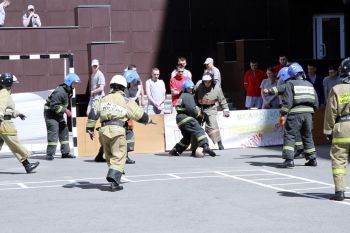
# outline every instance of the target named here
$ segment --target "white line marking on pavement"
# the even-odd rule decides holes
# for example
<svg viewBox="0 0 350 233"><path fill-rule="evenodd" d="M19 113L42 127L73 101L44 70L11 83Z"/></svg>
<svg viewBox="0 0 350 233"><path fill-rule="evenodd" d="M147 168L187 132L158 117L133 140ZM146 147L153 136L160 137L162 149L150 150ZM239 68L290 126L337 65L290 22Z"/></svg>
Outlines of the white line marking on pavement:
<svg viewBox="0 0 350 233"><path fill-rule="evenodd" d="M305 184L312 183L314 182L306 181L304 182L299 182L287 183L283 183L271 184L269 185L276 186L282 186L286 185L286 186L290 185Z"/></svg>
<svg viewBox="0 0 350 233"><path fill-rule="evenodd" d="M255 181L242 178L237 176L226 174L222 172L216 171L215 173L238 180L253 184L271 189L279 191L293 193L301 196L308 197L316 199L325 200L329 201L329 199L324 197L320 197L316 195L307 194L298 192L294 190L290 190L272 186L273 185L269 185L261 183ZM285 176L308 181L316 183L323 184L328 186L328 188L332 186L333 185L329 184L326 183L313 180L295 176L285 174L271 171L263 169L260 170L262 171L269 172L278 175ZM341 202L334 202L337 203L347 205L349 205L350 207L350 203L348 202L343 202L345 201Z"/></svg>
<svg viewBox="0 0 350 233"><path fill-rule="evenodd" d="M172 173L154 174L150 174L130 176L123 176L122 181L126 182L137 183L141 182L164 181L194 179L217 178L229 178L263 187L277 191L298 194L296 195L322 200L328 200L328 198L320 196L327 194L307 194L299 191L330 188L334 187L334 185L319 181L272 171L263 169L242 169L234 170L219 171L206 171L184 172ZM91 177L89 178L65 179L37 181L23 182L18 181L13 181L13 183L4 183L0 184L0 191L9 190L17 190L61 187L67 185L86 185L80 182L89 182L96 180L105 180L105 177ZM300 189L288 189L276 186L283 186L292 185L295 184L317 184L321 187L300 187ZM263 183L258 181L269 181L272 180L289 180L290 183L270 184ZM272 175L279 177L263 178L257 178L252 176L267 176ZM350 202L344 201L342 202L335 202L346 205L350 205ZM291 181L293 178L295 182ZM254 179L248 179L250 178L256 178Z"/></svg>
<svg viewBox="0 0 350 233"><path fill-rule="evenodd" d="M286 177L280 177L276 178L265 178L251 179L254 181L262 181L277 180L283 180L292 179L294 178Z"/></svg>
<svg viewBox="0 0 350 233"><path fill-rule="evenodd" d="M316 187L306 188L294 189L291 191L298 191L307 190L322 189L329 188L329 186L324 186L320 187Z"/></svg>
<svg viewBox="0 0 350 233"><path fill-rule="evenodd" d="M174 174L167 174L170 176L174 178L180 179L183 178Z"/></svg>
<svg viewBox="0 0 350 233"><path fill-rule="evenodd" d="M120 179L125 182L135 182L130 179L123 177Z"/></svg>
<svg viewBox="0 0 350 233"><path fill-rule="evenodd" d="M253 174L249 174L237 175L235 176L241 177L256 176L270 176L273 174L269 174L263 173L265 174L260 173L257 173Z"/></svg>
<svg viewBox="0 0 350 233"><path fill-rule="evenodd" d="M22 183L17 183L18 187L19 185L20 187L25 189L29 187L28 186Z"/></svg>
<svg viewBox="0 0 350 233"><path fill-rule="evenodd" d="M263 171L274 174L287 177L293 178L297 179L311 182L325 185L329 186L333 186L334 188L334 185L327 183L319 181L309 179L301 177L299 177L291 175L280 173L268 170L262 169L262 171Z"/></svg>

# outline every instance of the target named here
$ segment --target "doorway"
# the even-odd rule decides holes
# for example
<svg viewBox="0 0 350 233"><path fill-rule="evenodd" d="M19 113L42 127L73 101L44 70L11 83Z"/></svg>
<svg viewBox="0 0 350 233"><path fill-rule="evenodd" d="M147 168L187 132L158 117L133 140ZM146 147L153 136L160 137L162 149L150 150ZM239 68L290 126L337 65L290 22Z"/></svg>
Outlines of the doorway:
<svg viewBox="0 0 350 233"><path fill-rule="evenodd" d="M317 15L313 16L313 59L339 59L345 57L345 46L344 23L344 15L338 14L333 15Z"/></svg>

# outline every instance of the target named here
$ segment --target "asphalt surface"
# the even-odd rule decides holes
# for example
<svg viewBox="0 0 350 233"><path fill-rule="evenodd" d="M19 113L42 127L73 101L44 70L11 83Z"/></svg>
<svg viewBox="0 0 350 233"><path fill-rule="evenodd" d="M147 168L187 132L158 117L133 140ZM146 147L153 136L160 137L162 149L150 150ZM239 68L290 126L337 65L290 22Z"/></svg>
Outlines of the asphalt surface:
<svg viewBox="0 0 350 233"><path fill-rule="evenodd" d="M124 190L117 192L110 192L105 177L107 170L106 164L93 162L93 157L80 157L76 159L62 159L58 156L52 161L45 161L43 155L37 154L29 160L41 162L36 174L26 174L20 163L9 153L0 153L0 233L31 232L36 233L75 232L166 233L170 232L183 233L213 232L224 233L240 232L244 233L257 232L261 233L318 232L349 232L350 224L348 214L350 210L350 198L341 203L328 200L334 189L331 173L331 163L329 159L329 146L318 146L318 167L305 167L303 159L295 160L296 167L289 169L280 168L281 158L281 147L272 147L216 151L221 155L216 157L194 158L189 156L189 151L180 157L171 157L166 154L143 154L130 156L136 161L136 165L127 165L123 183Z"/></svg>

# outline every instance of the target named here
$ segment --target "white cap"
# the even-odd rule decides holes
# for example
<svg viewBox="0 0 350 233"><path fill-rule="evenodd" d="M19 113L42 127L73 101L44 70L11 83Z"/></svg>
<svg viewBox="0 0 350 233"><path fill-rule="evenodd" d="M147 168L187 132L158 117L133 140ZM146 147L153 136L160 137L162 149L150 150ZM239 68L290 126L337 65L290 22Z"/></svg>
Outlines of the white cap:
<svg viewBox="0 0 350 233"><path fill-rule="evenodd" d="M214 62L214 60L212 58L208 57L208 59L207 57L204 63L205 64L209 64Z"/></svg>
<svg viewBox="0 0 350 233"><path fill-rule="evenodd" d="M210 75L206 74L204 76L203 74L202 81L208 81L212 80L212 77Z"/></svg>
<svg viewBox="0 0 350 233"><path fill-rule="evenodd" d="M34 6L32 5L28 5L28 10L33 9L34 11Z"/></svg>
<svg viewBox="0 0 350 233"><path fill-rule="evenodd" d="M91 66L95 66L93 65L99 66L99 61L97 59L93 59L91 63Z"/></svg>

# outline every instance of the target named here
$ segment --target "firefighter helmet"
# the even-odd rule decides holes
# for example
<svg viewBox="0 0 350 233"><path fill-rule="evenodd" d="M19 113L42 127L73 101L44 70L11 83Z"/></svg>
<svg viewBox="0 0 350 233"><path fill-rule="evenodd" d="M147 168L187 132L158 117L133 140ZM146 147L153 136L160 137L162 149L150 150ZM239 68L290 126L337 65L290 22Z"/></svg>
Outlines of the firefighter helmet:
<svg viewBox="0 0 350 233"><path fill-rule="evenodd" d="M3 73L2 75L1 73L0 80L0 85L4 87L11 87L13 83L18 83L18 80L17 79L13 74L9 73Z"/></svg>
<svg viewBox="0 0 350 233"><path fill-rule="evenodd" d="M304 70L303 69L300 65L301 64L296 63L292 63L288 68L288 75L291 77L297 76L296 75L301 73L305 74Z"/></svg>
<svg viewBox="0 0 350 233"><path fill-rule="evenodd" d="M136 72L138 71L132 70L126 70L123 74L124 78L126 79L127 83L130 83L135 80L140 80L140 77L138 73Z"/></svg>
<svg viewBox="0 0 350 233"><path fill-rule="evenodd" d="M116 85L120 85L124 87L125 89L127 86L127 82L125 78L121 75L114 75L111 80L110 82L110 86Z"/></svg>
<svg viewBox="0 0 350 233"><path fill-rule="evenodd" d="M341 81L344 83L350 84L350 57L347 57L349 58L345 58L341 63L340 68L340 73Z"/></svg>
<svg viewBox="0 0 350 233"><path fill-rule="evenodd" d="M194 83L190 80L185 80L182 86L182 90L184 93L186 89L189 88L193 89L194 87Z"/></svg>
<svg viewBox="0 0 350 233"><path fill-rule="evenodd" d="M79 83L80 81L80 80L79 76L74 73L69 73L66 77L64 81L64 84L68 85L66 86L70 86L74 83Z"/></svg>
<svg viewBox="0 0 350 233"><path fill-rule="evenodd" d="M288 73L288 67L285 67L281 68L277 75L277 77L282 79L284 81L288 80L290 77Z"/></svg>

